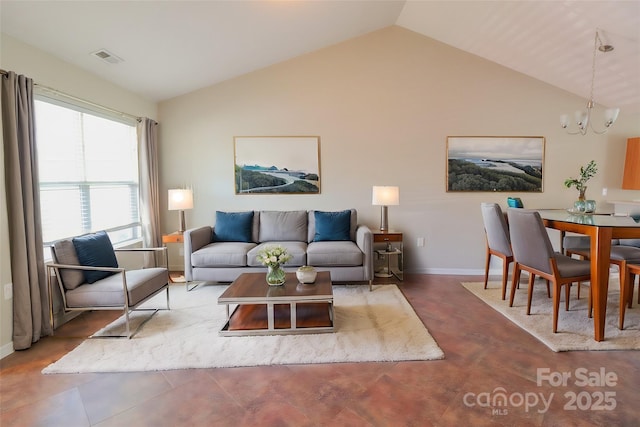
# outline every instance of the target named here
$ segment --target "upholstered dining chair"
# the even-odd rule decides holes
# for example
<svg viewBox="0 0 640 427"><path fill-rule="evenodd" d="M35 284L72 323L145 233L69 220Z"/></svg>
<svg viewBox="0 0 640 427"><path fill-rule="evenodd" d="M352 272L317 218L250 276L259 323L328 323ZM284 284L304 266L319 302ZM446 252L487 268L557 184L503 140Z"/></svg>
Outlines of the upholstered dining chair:
<svg viewBox="0 0 640 427"><path fill-rule="evenodd" d="M496 256L502 259L502 299L505 301L509 267L513 260L513 256L507 223L503 212L500 206L496 203L481 203L481 210L483 219L486 241L486 256L484 282L484 289L487 289L490 263L492 256Z"/></svg>
<svg viewBox="0 0 640 427"><path fill-rule="evenodd" d="M133 332L130 326L130 313L135 310L143 310L138 307L152 297L166 290L166 309L170 309L169 298L169 280L167 264L166 248L154 248L114 249L106 232L102 231L72 238L56 241L51 248L53 263L47 264L47 277L49 293L49 312L52 331L54 330L54 305L53 301L54 289L53 281L57 282L61 297L63 312L97 310L123 310L125 318L126 335L106 335L94 336L101 338L111 337L132 338L140 329L159 309L143 309L153 311ZM164 262L164 267L153 267L127 270L118 266L115 252L138 252L157 255L159 252Z"/></svg>
<svg viewBox="0 0 640 427"><path fill-rule="evenodd" d="M633 298L634 294L635 280L635 276L638 275L640 276L640 263L627 264L627 266L629 273L628 290L627 288L628 294L628 307L632 309ZM638 282L639 287L638 296L638 304L640 304L640 279Z"/></svg>
<svg viewBox="0 0 640 427"><path fill-rule="evenodd" d="M509 208L507 212L509 223L510 236L514 255L514 270L510 296L510 306L512 306L516 287L519 282L522 270L527 271L529 275L527 314L530 314L532 294L535 277L540 276L553 284L553 333L557 332L559 305L561 288L565 284L565 310L569 310L569 285L574 282L583 281L590 281L590 262L572 258L554 251L547 232L539 213L535 210L513 209Z"/></svg>
<svg viewBox="0 0 640 427"><path fill-rule="evenodd" d="M635 277L630 270L633 265L640 264L640 239L613 239L610 254L610 263L617 266L619 273L620 295L619 329L624 329L625 306L632 307L633 292ZM563 240L565 252L568 256L576 255L583 259L589 260L590 256L590 238L583 236L566 236ZM592 308L590 303L589 308L589 318L592 314ZM580 282L578 285L578 299L580 295Z"/></svg>
<svg viewBox="0 0 640 427"><path fill-rule="evenodd" d="M624 321L626 308L632 308L635 283L635 276L640 274L640 260L635 260L631 262L625 262L623 266L625 271L625 277L626 275L624 287L621 282L620 297L619 329L624 329ZM640 304L640 280L639 285L638 303Z"/></svg>

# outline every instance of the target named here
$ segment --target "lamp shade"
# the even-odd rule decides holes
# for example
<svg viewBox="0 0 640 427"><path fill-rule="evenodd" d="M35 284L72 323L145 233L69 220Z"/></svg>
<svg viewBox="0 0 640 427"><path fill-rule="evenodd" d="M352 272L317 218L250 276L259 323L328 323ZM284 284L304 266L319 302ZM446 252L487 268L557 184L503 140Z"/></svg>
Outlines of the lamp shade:
<svg viewBox="0 0 640 427"><path fill-rule="evenodd" d="M168 189L168 210L178 210L193 209L193 194L192 190L188 189Z"/></svg>
<svg viewBox="0 0 640 427"><path fill-rule="evenodd" d="M390 206L395 205L399 205L399 187L395 186L373 186L372 199L372 205Z"/></svg>

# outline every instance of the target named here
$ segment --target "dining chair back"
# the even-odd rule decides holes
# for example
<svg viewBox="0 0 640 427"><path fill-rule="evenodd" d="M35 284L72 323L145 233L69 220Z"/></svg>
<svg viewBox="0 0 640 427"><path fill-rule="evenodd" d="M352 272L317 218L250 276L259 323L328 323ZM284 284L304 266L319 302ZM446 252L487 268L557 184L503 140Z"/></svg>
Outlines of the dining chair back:
<svg viewBox="0 0 640 427"><path fill-rule="evenodd" d="M527 314L530 314L532 293L535 277L539 276L553 283L553 333L557 332L559 306L561 287L565 284L565 310L569 310L569 285L573 282L590 281L590 261L578 260L555 252L543 222L538 212L534 210L514 209L507 210L512 247L514 256L514 270L510 298L510 306L512 306L516 287L519 282L521 271L527 271L529 275Z"/></svg>
<svg viewBox="0 0 640 427"><path fill-rule="evenodd" d="M481 203L481 207L486 239L486 255L484 285L484 289L487 289L490 263L492 256L496 256L502 259L503 270L502 275L502 299L504 300L506 296L506 289L509 267L513 260L513 256L507 223L503 212L500 206L496 203Z"/></svg>

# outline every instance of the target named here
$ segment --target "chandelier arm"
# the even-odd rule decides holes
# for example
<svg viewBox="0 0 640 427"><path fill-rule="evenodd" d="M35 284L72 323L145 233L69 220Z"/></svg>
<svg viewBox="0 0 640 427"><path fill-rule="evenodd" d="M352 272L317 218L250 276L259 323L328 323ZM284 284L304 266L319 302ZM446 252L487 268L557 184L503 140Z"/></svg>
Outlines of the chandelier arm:
<svg viewBox="0 0 640 427"><path fill-rule="evenodd" d="M617 107L612 115L607 114L607 118L604 124L605 126L604 130L600 131L594 128L591 118L591 114L595 105L593 100L596 72L596 58L597 50L599 49L603 52L609 52L613 50L613 46L607 45L603 45L598 29L596 28L592 58L592 75L590 89L590 95L587 104L586 111L581 114L580 118L575 119L578 126L577 131L573 132L568 130L568 120L564 121L566 116L561 116L561 124L563 129L570 135L578 135L576 134L586 135L589 128L596 134L600 135L606 133L616 120L619 110Z"/></svg>
<svg viewBox="0 0 640 427"><path fill-rule="evenodd" d="M596 130L591 123L589 126L593 132L600 135L604 134L608 131L608 127L601 131Z"/></svg>

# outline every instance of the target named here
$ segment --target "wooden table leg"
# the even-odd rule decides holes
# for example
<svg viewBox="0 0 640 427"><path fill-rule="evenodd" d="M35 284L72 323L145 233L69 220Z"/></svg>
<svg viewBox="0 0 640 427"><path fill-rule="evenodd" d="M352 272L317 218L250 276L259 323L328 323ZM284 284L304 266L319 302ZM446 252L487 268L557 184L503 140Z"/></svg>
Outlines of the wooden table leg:
<svg viewBox="0 0 640 427"><path fill-rule="evenodd" d="M604 338L608 288L612 231L610 227L595 227L591 236L591 281L594 315L593 313L594 325L594 340L603 342Z"/></svg>

